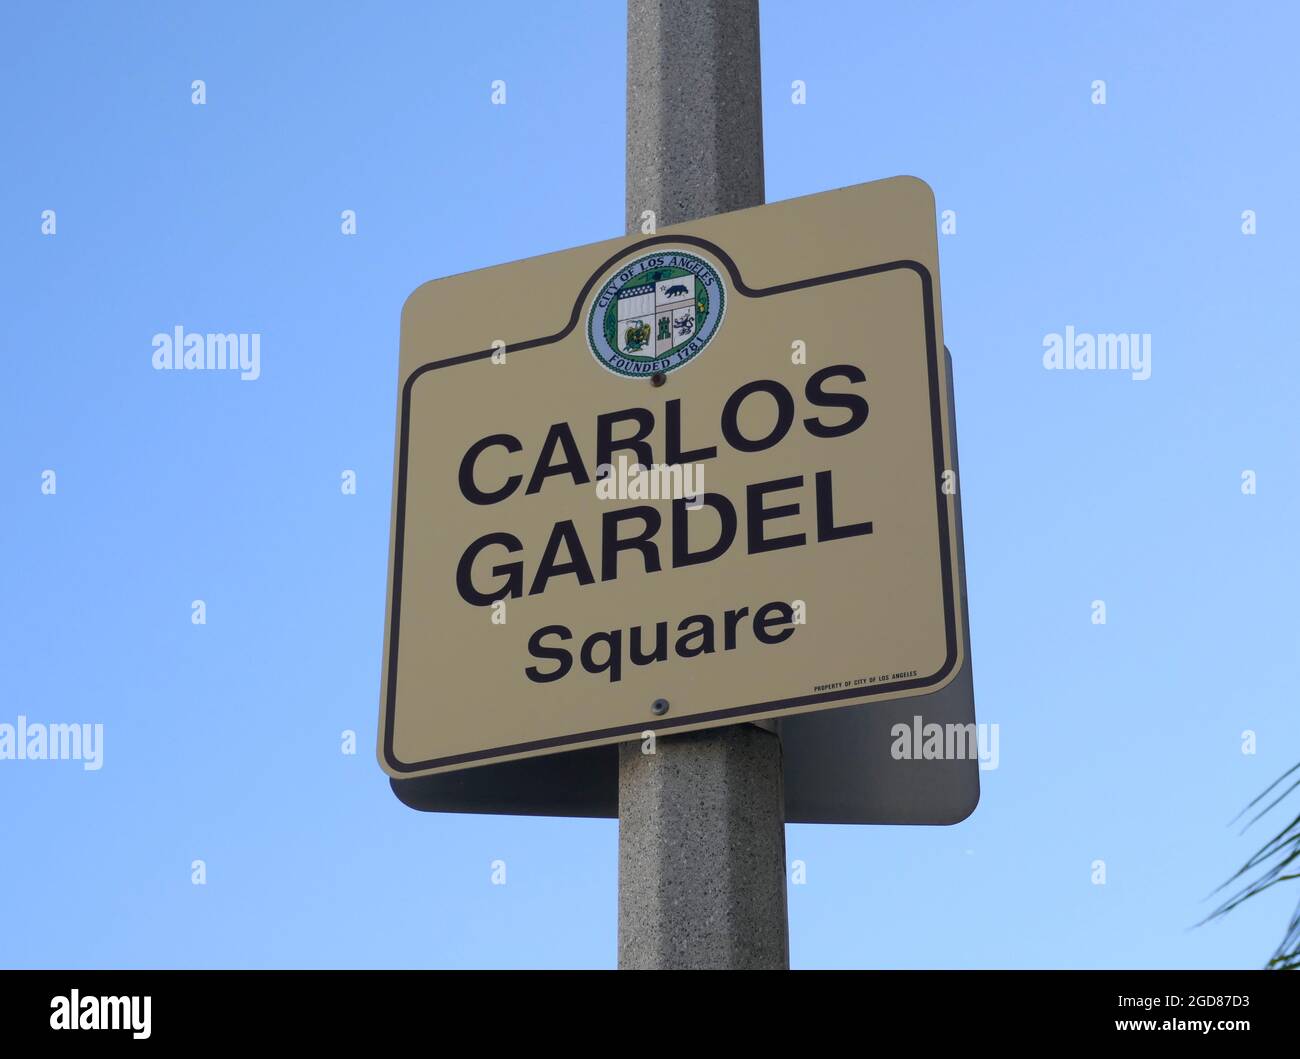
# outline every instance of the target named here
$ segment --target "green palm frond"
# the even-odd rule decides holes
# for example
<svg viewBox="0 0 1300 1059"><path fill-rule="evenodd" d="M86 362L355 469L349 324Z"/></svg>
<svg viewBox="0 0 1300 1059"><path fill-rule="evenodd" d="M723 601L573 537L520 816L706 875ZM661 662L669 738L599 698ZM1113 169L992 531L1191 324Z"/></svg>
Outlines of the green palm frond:
<svg viewBox="0 0 1300 1059"><path fill-rule="evenodd" d="M1258 874L1230 894L1202 923L1223 917L1245 901L1279 884L1300 879L1300 813L1273 836L1233 875L1213 892L1220 893L1252 873ZM1266 966L1270 969L1285 970L1300 970L1300 904L1289 921L1284 937ZM1296 777L1245 824L1242 833L1276 807L1300 786L1300 777ZM1300 769L1298 762L1258 796L1234 819L1234 823L1253 809Z"/></svg>

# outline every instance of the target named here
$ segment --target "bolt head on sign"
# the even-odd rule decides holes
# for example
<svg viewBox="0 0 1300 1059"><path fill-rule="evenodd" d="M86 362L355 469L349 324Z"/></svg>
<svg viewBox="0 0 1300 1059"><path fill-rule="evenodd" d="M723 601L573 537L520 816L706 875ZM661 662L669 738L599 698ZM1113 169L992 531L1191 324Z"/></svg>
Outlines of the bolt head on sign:
<svg viewBox="0 0 1300 1059"><path fill-rule="evenodd" d="M942 334L934 198L923 181L902 177L740 211L426 283L409 297L402 314L393 515L379 754L383 769L399 779L637 738L932 693L954 679L965 657L947 374Z"/></svg>

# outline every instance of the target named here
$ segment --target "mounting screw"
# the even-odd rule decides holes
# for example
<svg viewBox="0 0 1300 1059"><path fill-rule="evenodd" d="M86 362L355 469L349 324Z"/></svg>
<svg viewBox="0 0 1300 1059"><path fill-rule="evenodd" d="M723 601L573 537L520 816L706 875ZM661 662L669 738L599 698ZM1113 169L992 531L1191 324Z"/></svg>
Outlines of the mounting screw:
<svg viewBox="0 0 1300 1059"><path fill-rule="evenodd" d="M651 712L657 716L661 716L667 713L669 709L669 703L666 699L658 698L653 701L651 705Z"/></svg>
<svg viewBox="0 0 1300 1059"><path fill-rule="evenodd" d="M663 386L666 381L666 374L662 372L656 372L651 377L652 386L657 387Z"/></svg>

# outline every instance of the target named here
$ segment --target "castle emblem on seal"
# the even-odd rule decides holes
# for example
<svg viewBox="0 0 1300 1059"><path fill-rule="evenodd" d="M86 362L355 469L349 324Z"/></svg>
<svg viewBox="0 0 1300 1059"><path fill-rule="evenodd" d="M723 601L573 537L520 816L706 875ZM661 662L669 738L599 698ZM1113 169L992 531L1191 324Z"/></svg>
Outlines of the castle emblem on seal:
<svg viewBox="0 0 1300 1059"><path fill-rule="evenodd" d="M695 358L716 335L725 314L726 291L719 271L701 256L681 250L665 249L641 255L619 265L597 288L587 313L587 342L596 359L610 371L628 377L644 377L676 370Z"/></svg>

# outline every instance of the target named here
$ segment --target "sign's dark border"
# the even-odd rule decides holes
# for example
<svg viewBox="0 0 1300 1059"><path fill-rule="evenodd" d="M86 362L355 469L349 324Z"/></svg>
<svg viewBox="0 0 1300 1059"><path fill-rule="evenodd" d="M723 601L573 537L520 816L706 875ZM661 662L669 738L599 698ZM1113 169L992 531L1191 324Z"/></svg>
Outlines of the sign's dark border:
<svg viewBox="0 0 1300 1059"><path fill-rule="evenodd" d="M385 762L395 773L411 773L545 749L559 750L595 739L638 734L645 730L663 731L700 722L742 718L781 709L842 700L838 705L851 706L883 693L932 687L942 682L954 669L957 661L957 631L948 505L941 486L945 469L939 362L932 275L924 265L911 259L895 261L762 288L751 288L744 282L733 259L718 246L702 238L680 235L653 237L625 247L596 269L581 290L567 324L554 334L509 345L508 354L552 344L568 337L580 320L582 308L595 282L620 260L651 246L673 243L698 246L715 256L726 268L735 290L748 298L762 298L801 289L902 269L912 270L921 280L928 374L947 655L944 664L934 674L864 689L852 689L788 698L673 718L657 718L633 724L415 762L403 762L396 758L394 744L410 414L414 383L429 372L492 357L493 348L422 364L407 377L402 391L390 615L383 750Z"/></svg>

